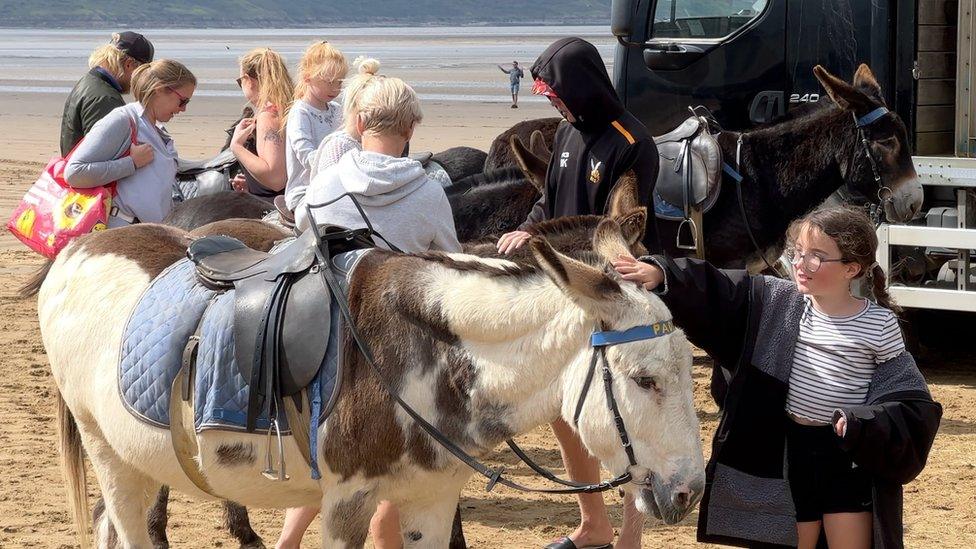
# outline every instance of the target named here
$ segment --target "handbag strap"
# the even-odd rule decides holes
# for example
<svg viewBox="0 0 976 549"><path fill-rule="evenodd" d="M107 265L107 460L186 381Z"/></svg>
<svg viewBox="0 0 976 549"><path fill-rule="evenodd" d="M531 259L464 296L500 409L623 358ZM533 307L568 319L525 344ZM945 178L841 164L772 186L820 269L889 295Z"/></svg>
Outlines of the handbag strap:
<svg viewBox="0 0 976 549"><path fill-rule="evenodd" d="M138 136L138 125L134 118L127 116L130 127L130 139L129 148L126 149L119 158L124 158L130 155L130 150L132 145L137 144ZM63 161L61 164L60 172L57 174L58 178L63 178L63 171L70 158L85 139L84 136L79 142L74 145L67 155L63 157ZM109 189L113 197L117 194L116 189L116 182L113 181L103 186Z"/></svg>

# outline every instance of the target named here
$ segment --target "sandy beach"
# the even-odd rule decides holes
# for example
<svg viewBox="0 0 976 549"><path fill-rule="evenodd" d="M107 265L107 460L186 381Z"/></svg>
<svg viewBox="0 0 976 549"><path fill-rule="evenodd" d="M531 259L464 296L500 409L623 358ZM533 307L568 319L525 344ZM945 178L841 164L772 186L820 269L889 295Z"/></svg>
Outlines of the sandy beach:
<svg viewBox="0 0 976 549"><path fill-rule="evenodd" d="M4 231L0 236L0 349L0 472L0 547L74 547L75 541L57 460L54 436L53 386L38 329L35 300L18 298L17 289L43 261ZM412 149L437 151L461 144L486 150L495 136L520 120L555 115L546 102L528 99L529 84L523 82L521 109L508 108L507 79L493 65L510 61L514 51L527 64L553 38L548 35L475 37L444 31L444 36L394 37L398 43L437 52L416 58L396 58L386 72L419 83L425 118L412 143ZM934 396L946 410L926 471L905 489L906 547L976 548L976 358L968 354L935 353L920 359ZM57 62L47 57L0 61L0 193L0 208L4 221L49 157L56 154L64 92L85 70L83 60L75 53ZM538 547L573 530L578 519L575 498L521 494L502 487L487 495L480 480L469 482L461 503L470 547ZM186 112L168 124L182 157L203 158L215 154L226 138L223 130L237 117L244 100L233 95L236 70L211 60L200 63L206 81ZM174 547L232 547L237 545L221 525L220 506L174 494L170 507L169 536ZM710 360L698 353L695 362L695 398L707 457L719 411L708 395ZM644 548L681 548L695 546L696 511L677 526L648 525L643 536ZM548 429L540 429L519 440L545 465L560 469L559 452ZM282 521L282 511L252 509L254 529L272 544ZM519 482L538 484L525 466L518 466L510 452L500 450L489 460L492 465L504 464ZM348 36L349 50L365 50L366 37ZM308 42L306 35L283 38L295 51ZM451 51L463 52L474 47L469 59L451 65ZM620 518L620 499L615 495L606 496L614 516ZM304 546L318 546L318 525L313 525ZM80 52L98 37L78 31L84 38L76 48ZM244 49L243 42L237 38L225 51ZM93 499L99 491L91 474L88 483ZM0 44L17 39L0 29ZM600 51L610 52L610 41L604 37ZM192 49L195 44L187 42L181 51ZM488 99L464 100L463 95ZM44 71L59 66L57 74ZM38 93L38 87L56 88Z"/></svg>

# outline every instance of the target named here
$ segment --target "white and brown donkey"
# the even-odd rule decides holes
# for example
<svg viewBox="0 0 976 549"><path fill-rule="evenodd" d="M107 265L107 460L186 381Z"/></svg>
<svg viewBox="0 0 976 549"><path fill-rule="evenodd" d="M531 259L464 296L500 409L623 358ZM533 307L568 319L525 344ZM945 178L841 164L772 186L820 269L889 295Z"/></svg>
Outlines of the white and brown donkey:
<svg viewBox="0 0 976 549"><path fill-rule="evenodd" d="M595 330L624 330L670 319L669 311L656 296L616 277L606 266L609 259L628 252L643 230L644 210L636 215L552 222L515 261L461 254L409 256L377 250L367 253L353 273L349 299L359 330L372 348L378 367L407 403L469 453L484 456L504 440L562 417L571 421L591 358L590 335ZM151 547L145 513L160 485L164 484L197 498L210 499L185 476L175 457L168 430L141 423L124 408L118 389L119 352L126 319L153 277L184 254L189 236L180 230L158 225L139 225L86 236L67 248L52 266L39 292L40 327L59 393L59 437L68 493L83 546L90 544L83 458L88 455L106 503L102 521L95 525L96 543L103 546L113 525L121 547ZM378 500L390 500L400 508L404 544L408 547L447 547L458 494L472 472L425 434L383 390L375 374L347 341L347 372L341 397L330 419L320 428L322 481L313 481L295 443L286 440L286 455L293 477L287 482L270 481L261 474L266 446L262 435L207 430L197 435L200 467L213 491L223 498L256 507L322 506L323 547L362 547ZM693 407L690 346L681 330L657 338L608 347L606 357L613 376L613 393L632 442L637 464L631 466L617 433L600 381L591 386L577 426L585 446L613 475L629 471L635 481L624 485L642 511L655 513L671 524L680 520L696 505L703 485L703 462L698 419ZM573 229L589 242L559 254L546 239Z"/></svg>

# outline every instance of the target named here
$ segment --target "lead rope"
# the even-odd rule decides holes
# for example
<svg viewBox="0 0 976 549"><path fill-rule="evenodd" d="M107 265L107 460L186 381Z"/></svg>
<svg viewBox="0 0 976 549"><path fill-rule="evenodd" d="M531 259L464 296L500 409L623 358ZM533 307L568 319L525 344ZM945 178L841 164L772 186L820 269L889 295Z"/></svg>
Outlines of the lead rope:
<svg viewBox="0 0 976 549"><path fill-rule="evenodd" d="M725 164L726 171L736 182L736 191L740 213L748 236L755 250L767 268L781 278L785 278L784 274L767 260L754 235L746 212L742 195L742 183L744 178L741 174L741 152L744 138L744 134L740 133L737 140L735 159L736 167L734 170L730 168Z"/></svg>

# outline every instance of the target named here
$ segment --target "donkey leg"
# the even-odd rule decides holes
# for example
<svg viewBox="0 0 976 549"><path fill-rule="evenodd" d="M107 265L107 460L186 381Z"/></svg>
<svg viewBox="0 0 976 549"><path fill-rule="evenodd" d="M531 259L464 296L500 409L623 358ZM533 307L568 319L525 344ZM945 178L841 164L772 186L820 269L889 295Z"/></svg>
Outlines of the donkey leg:
<svg viewBox="0 0 976 549"><path fill-rule="evenodd" d="M400 506L404 548L448 548L451 542L452 532L458 501L458 492L448 493L441 492L442 497L435 499L426 497L421 500L404 502Z"/></svg>
<svg viewBox="0 0 976 549"><path fill-rule="evenodd" d="M153 549L168 549L169 545L166 530L168 522L168 509L169 487L164 485L159 490L154 505L150 508L147 520L149 534L153 544Z"/></svg>
<svg viewBox="0 0 976 549"><path fill-rule="evenodd" d="M88 428L79 422L83 443L99 484L104 502L103 526L96 525L96 535L104 533L107 539L103 541L96 538L96 547L110 547L113 529L119 544L122 548L141 547L152 547L147 521L147 512L150 500L161 485L123 461L101 437L97 430Z"/></svg>
<svg viewBox="0 0 976 549"><path fill-rule="evenodd" d="M368 535L370 522L377 505L377 498L371 489L361 484L341 483L331 486L323 486L323 497L321 509L322 541L322 548L355 549L362 548Z"/></svg>
<svg viewBox="0 0 976 549"><path fill-rule="evenodd" d="M452 549L467 549L466 541L464 536L462 524L460 506L458 505L454 517L449 548Z"/></svg>
<svg viewBox="0 0 976 549"><path fill-rule="evenodd" d="M224 501L224 517L225 525L231 534L238 540L241 549L264 549L265 546L261 537L252 529L246 508L232 501Z"/></svg>

